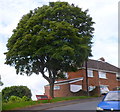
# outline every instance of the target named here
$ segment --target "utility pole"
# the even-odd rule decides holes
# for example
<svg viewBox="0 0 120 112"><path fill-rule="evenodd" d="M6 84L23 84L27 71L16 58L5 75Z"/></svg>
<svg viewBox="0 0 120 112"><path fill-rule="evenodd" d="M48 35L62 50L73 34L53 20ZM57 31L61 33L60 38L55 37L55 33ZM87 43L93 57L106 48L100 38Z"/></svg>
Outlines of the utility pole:
<svg viewBox="0 0 120 112"><path fill-rule="evenodd" d="M88 72L87 65L87 61L86 59L85 64L86 76L86 82L87 94L89 97L89 91L88 86L89 88L88 81Z"/></svg>

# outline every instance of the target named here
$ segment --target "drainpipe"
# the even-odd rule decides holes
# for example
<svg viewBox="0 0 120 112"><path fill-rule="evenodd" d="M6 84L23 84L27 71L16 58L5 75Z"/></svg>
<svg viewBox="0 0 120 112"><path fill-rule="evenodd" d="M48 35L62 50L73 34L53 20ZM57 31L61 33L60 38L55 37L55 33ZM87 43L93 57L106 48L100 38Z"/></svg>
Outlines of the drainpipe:
<svg viewBox="0 0 120 112"><path fill-rule="evenodd" d="M99 61L100 59L97 60L97 65L98 77L98 88L99 96L101 96L100 83L99 72L99 68L98 64L99 66Z"/></svg>
<svg viewBox="0 0 120 112"><path fill-rule="evenodd" d="M86 82L87 94L89 97L89 91L88 86L89 88L88 81L88 76L87 65L87 61L85 61L85 65L86 75Z"/></svg>

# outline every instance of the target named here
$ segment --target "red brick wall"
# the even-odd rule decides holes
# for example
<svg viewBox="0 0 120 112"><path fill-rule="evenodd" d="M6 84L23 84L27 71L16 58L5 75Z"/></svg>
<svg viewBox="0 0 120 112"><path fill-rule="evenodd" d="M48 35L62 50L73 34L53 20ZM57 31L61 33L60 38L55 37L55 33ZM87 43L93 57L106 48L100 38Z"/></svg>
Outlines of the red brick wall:
<svg viewBox="0 0 120 112"><path fill-rule="evenodd" d="M79 96L82 95L80 96L86 95L88 94L83 91L79 91L75 93L70 91L70 84L65 84L63 85L58 85L60 86L60 90L54 90L54 97L62 97L75 96Z"/></svg>
<svg viewBox="0 0 120 112"><path fill-rule="evenodd" d="M91 77L88 78L89 82L89 85L99 86L99 84L102 85L108 85L109 90L113 90L113 88L117 87L118 83L116 79L116 74L114 73L108 73L107 71L106 76L108 78L104 79L105 78L99 78L98 73L97 71L93 71L93 73L94 77L90 78Z"/></svg>
<svg viewBox="0 0 120 112"><path fill-rule="evenodd" d="M116 74L114 73L108 73L107 71L106 76L107 78L106 79L100 78L98 76L98 71L95 71L94 69L93 73L94 77L90 77L88 78L89 86L97 86L98 88L99 84L102 85L108 85L109 90L113 90L115 88L119 85L120 87L120 80L118 84L118 81L116 79ZM86 74L85 69L82 69L77 72L69 72L68 75L69 75L68 79L78 78L80 77L84 77L83 81L76 82L73 84L82 85L83 90L86 91ZM60 85L59 84L60 88L59 90L54 90L54 93L55 97L60 97L69 96L71 95L70 88L70 84L63 84L65 85ZM49 88L47 85L45 88L45 94L48 95L49 95Z"/></svg>
<svg viewBox="0 0 120 112"><path fill-rule="evenodd" d="M68 76L69 74L68 79L78 78L83 77L84 73L84 70L82 69L78 70L80 71L74 72L68 72Z"/></svg>
<svg viewBox="0 0 120 112"><path fill-rule="evenodd" d="M66 84L62 85L57 85L61 87L60 88L59 90L54 90L54 97L60 97L69 96L70 88L69 84Z"/></svg>
<svg viewBox="0 0 120 112"><path fill-rule="evenodd" d="M72 94L70 90L70 84L64 84L62 85L54 85L56 86L60 86L60 89L58 90L54 90L54 97L60 97L71 96ZM45 95L48 95L49 97L49 86L45 86ZM82 85L82 81L79 82L73 83L76 84L78 85L78 84ZM72 84L72 83L71 82L71 84Z"/></svg>
<svg viewBox="0 0 120 112"><path fill-rule="evenodd" d="M89 85L94 86L99 86L99 82L98 73L97 71L93 71L93 77L88 77L89 83Z"/></svg>
<svg viewBox="0 0 120 112"><path fill-rule="evenodd" d="M79 80L81 81L71 83L69 84L81 85L83 84L83 80Z"/></svg>
<svg viewBox="0 0 120 112"><path fill-rule="evenodd" d="M106 81L103 82L104 84L106 82L106 85L110 85L107 87L111 90L112 90L118 86L118 83L116 78L116 74L114 73L107 73L107 77ZM107 81L107 79L108 79L108 80Z"/></svg>
<svg viewBox="0 0 120 112"><path fill-rule="evenodd" d="M59 97L70 96L70 85L68 84L65 84L61 85L54 85L56 86L60 86L60 89L58 90L54 90L54 97ZM48 95L49 97L49 86L45 86L45 95Z"/></svg>
<svg viewBox="0 0 120 112"><path fill-rule="evenodd" d="M44 86L45 93L44 94L49 96L49 91L50 87L48 86Z"/></svg>
<svg viewBox="0 0 120 112"><path fill-rule="evenodd" d="M120 88L120 81L118 81L118 85Z"/></svg>

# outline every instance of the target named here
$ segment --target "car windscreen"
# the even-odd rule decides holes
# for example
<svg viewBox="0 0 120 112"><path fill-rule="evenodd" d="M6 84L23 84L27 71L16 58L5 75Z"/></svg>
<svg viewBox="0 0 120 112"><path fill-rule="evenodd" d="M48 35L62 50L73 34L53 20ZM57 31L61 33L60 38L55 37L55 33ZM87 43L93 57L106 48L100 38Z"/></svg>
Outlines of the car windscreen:
<svg viewBox="0 0 120 112"><path fill-rule="evenodd" d="M109 92L106 96L104 100L105 101L120 101L120 92Z"/></svg>

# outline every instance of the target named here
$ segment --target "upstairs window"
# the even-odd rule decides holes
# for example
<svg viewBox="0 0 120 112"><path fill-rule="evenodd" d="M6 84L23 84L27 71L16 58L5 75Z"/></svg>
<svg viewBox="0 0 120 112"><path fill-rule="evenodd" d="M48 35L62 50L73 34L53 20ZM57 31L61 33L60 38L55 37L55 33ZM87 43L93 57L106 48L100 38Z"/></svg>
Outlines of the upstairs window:
<svg viewBox="0 0 120 112"><path fill-rule="evenodd" d="M88 77L93 77L93 70L89 70L87 71L88 73Z"/></svg>
<svg viewBox="0 0 120 112"><path fill-rule="evenodd" d="M116 73L116 79L120 81L120 74L118 73Z"/></svg>
<svg viewBox="0 0 120 112"><path fill-rule="evenodd" d="M65 72L63 73L66 79L68 79L68 74L69 73Z"/></svg>
<svg viewBox="0 0 120 112"><path fill-rule="evenodd" d="M99 78L103 78L106 79L107 77L106 78L106 73L104 72L99 72Z"/></svg>

